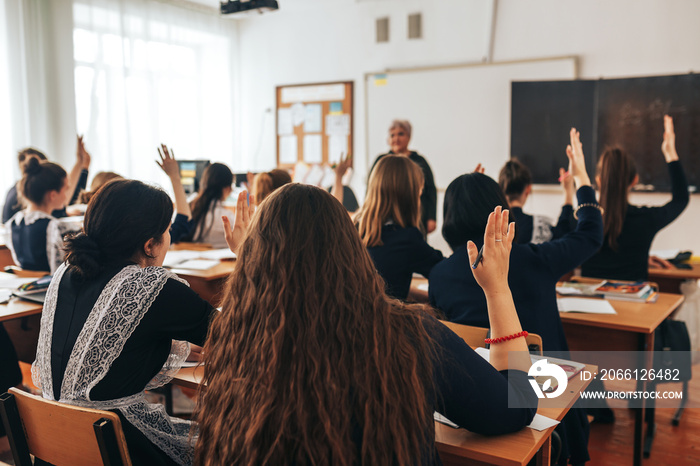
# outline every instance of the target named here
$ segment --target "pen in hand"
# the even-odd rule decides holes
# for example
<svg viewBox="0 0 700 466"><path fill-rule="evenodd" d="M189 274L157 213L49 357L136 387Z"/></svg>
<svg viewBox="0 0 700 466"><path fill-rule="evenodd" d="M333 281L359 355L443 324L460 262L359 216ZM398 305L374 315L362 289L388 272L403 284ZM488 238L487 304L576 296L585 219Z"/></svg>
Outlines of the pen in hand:
<svg viewBox="0 0 700 466"><path fill-rule="evenodd" d="M483 244L479 251L477 256L475 262L471 265L472 269L476 269L480 262L481 262L483 255L484 247Z"/></svg>

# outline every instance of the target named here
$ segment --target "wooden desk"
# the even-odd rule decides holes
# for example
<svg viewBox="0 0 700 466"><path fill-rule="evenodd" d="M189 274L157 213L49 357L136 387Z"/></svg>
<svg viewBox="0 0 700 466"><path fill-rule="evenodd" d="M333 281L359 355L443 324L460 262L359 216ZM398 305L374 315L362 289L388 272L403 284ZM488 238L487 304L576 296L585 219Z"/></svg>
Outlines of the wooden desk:
<svg viewBox="0 0 700 466"><path fill-rule="evenodd" d="M608 315L573 313L560 313L570 351L635 351L644 352L642 367L651 368L654 339L654 332L660 323L671 315L682 303L684 299L682 295L659 293L656 303L641 303L611 300L609 301L616 311L617 315ZM633 465L641 465L643 441L643 408L635 408L634 452ZM610 358L598 361L589 361L602 367L610 367ZM646 390L646 381L638 381L636 390ZM640 361L629 362L636 366Z"/></svg>
<svg viewBox="0 0 700 466"><path fill-rule="evenodd" d="M4 241L0 236L0 270L9 265L14 265L14 260L13 260L11 252L7 246Z"/></svg>
<svg viewBox="0 0 700 466"><path fill-rule="evenodd" d="M436 422L436 446L444 466L463 464L485 464L509 466L527 465L532 458L537 456L536 465L549 465L551 450L551 435L555 427L542 431L526 428L516 433L493 437L487 437L461 429L455 429L440 423ZM578 376L569 381L566 393L556 400L545 399L541 401L537 413L560 421L578 398L591 381L582 381ZM184 368L173 378L172 383L197 390L203 376L204 366ZM592 365L587 365L585 370L595 373L598 368ZM565 406L561 402L562 398L566 400Z"/></svg>
<svg viewBox="0 0 700 466"><path fill-rule="evenodd" d="M691 264L692 269L680 269L674 268L670 269L652 268L649 269L649 280L656 282L659 286L660 291L671 293L681 293L680 289L680 285L687 280L700 280L700 264Z"/></svg>
<svg viewBox="0 0 700 466"><path fill-rule="evenodd" d="M6 304L0 304L0 322L41 314L43 308L42 304L24 300L17 298L13 298Z"/></svg>
<svg viewBox="0 0 700 466"><path fill-rule="evenodd" d="M172 268L171 271L187 281L192 289L201 297L209 302L215 307L220 307L221 292L228 277L235 268L236 261L225 260L210 269L202 270L194 270L188 269Z"/></svg>

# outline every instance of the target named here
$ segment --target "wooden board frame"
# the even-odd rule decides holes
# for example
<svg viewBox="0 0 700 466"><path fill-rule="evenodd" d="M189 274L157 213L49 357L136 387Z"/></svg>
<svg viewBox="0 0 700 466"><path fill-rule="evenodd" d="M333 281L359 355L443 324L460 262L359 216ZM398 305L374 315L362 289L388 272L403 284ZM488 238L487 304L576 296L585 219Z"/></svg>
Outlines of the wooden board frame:
<svg viewBox="0 0 700 466"><path fill-rule="evenodd" d="M342 107L342 114L349 115L350 128L347 137L347 154L353 154L354 103L354 81L340 81L334 82L313 83L276 86L276 112L275 116L276 124L276 147L277 167L283 169L292 169L296 163L280 163L280 155L279 110L290 108L296 103L321 105L321 132L305 132L305 124L293 125L293 133L297 138L297 162L304 162L304 135L319 134L322 138L322 159L320 165L329 165L329 136L326 132L326 118L331 112L331 102L340 102ZM308 100L283 101L283 93L293 88L303 88L310 89L314 87L320 88L343 85L344 98L323 100L322 96Z"/></svg>

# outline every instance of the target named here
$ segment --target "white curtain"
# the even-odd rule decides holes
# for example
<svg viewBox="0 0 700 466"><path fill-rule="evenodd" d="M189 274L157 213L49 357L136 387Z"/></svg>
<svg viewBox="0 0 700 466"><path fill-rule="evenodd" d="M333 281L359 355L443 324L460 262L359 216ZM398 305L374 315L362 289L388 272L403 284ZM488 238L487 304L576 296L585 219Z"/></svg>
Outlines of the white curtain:
<svg viewBox="0 0 700 466"><path fill-rule="evenodd" d="M155 163L157 145L161 142L173 147L178 159L205 159L222 161L235 170L240 162L235 111L236 89L236 23L220 18L214 13L208 14L147 0L75 0L73 4L73 32L76 122L78 133L84 134L93 158L93 173L102 170L112 170L125 176L146 180L165 180Z"/></svg>

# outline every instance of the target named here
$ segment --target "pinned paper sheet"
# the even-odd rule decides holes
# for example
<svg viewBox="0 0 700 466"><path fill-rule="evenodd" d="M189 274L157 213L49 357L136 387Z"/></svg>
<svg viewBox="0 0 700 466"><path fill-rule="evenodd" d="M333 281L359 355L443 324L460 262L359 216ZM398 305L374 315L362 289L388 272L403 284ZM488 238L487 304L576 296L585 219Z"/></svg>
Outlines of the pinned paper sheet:
<svg viewBox="0 0 700 466"><path fill-rule="evenodd" d="M293 134L293 123L292 110L289 108L278 108L277 134L281 136L289 135Z"/></svg>
<svg viewBox="0 0 700 466"><path fill-rule="evenodd" d="M616 311L608 301L603 299L585 298L559 298L557 301L559 312L574 312L598 314L616 314Z"/></svg>
<svg viewBox="0 0 700 466"><path fill-rule="evenodd" d="M299 102L294 104L291 108L292 120L293 126L297 126L304 123L305 117L305 105Z"/></svg>
<svg viewBox="0 0 700 466"><path fill-rule="evenodd" d="M320 132L322 129L322 108L321 104L308 104L305 106L304 125L304 132L309 133Z"/></svg>
<svg viewBox="0 0 700 466"><path fill-rule="evenodd" d="M321 134L305 134L303 140L303 144L304 162L311 164L320 164L322 161L322 138Z"/></svg>
<svg viewBox="0 0 700 466"><path fill-rule="evenodd" d="M285 164L292 164L296 163L298 159L297 146L297 135L289 135L280 137L279 142L279 162Z"/></svg>
<svg viewBox="0 0 700 466"><path fill-rule="evenodd" d="M340 162L342 156L348 154L348 149L347 136L342 136L332 135L328 137L328 162L331 164L336 164Z"/></svg>
<svg viewBox="0 0 700 466"><path fill-rule="evenodd" d="M328 114L330 115L326 115L326 127L325 131L327 135L332 136L348 136L350 133L350 117L348 114L334 115Z"/></svg>

